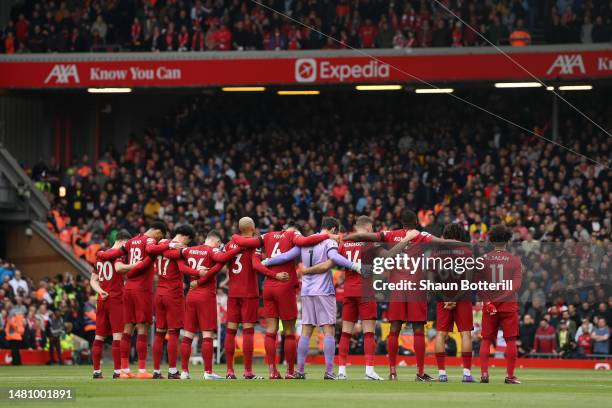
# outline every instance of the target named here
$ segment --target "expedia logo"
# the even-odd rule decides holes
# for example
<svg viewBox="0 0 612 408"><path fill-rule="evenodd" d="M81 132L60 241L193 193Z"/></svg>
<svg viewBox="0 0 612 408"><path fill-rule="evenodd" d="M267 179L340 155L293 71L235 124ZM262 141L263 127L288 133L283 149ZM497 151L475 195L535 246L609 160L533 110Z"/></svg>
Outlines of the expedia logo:
<svg viewBox="0 0 612 408"><path fill-rule="evenodd" d="M582 55L578 54L562 54L557 56L557 57L553 63L549 68L546 75L550 75L552 73L559 75L571 75L575 73L575 69L579 74L585 74L586 72Z"/></svg>
<svg viewBox="0 0 612 408"><path fill-rule="evenodd" d="M57 84L68 84L72 79L77 85L80 81L77 68L75 64L55 64L52 69L46 78L44 82L46 84L50 82Z"/></svg>
<svg viewBox="0 0 612 408"><path fill-rule="evenodd" d="M317 64L315 59L309 58L296 60L295 69L295 78L297 82L314 82L317 77Z"/></svg>
<svg viewBox="0 0 612 408"><path fill-rule="evenodd" d="M320 61L310 58L296 59L295 68L295 80L298 82L313 82L317 80L337 81L342 82L348 80L381 79L388 79L390 74L390 68L388 64L380 63L378 61L372 60L364 64L348 64L336 63L332 61Z"/></svg>

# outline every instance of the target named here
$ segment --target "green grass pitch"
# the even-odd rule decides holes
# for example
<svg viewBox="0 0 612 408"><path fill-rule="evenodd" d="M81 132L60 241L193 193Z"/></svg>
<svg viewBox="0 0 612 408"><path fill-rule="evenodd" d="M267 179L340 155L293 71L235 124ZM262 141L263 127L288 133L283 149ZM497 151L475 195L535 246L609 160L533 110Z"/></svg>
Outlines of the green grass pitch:
<svg viewBox="0 0 612 408"><path fill-rule="evenodd" d="M91 368L87 366L26 366L0 368L0 388L19 387L38 388L69 387L74 389L77 400L73 402L27 402L9 403L14 407L57 406L61 407L114 408L190 407L194 406L234 408L283 407L291 408L312 407L379 407L383 406L458 407L535 407L539 408L554 407L609 407L612 400L612 374L608 371L531 369L518 370L517 374L524 384L518 385L503 384L504 370L492 369L490 384L461 384L461 368L449 368L450 383L414 383L414 367L399 368L400 381L373 382L363 380L363 367L348 367L349 381L322 381L323 366L306 366L308 379L304 381L236 380L203 381L201 366L191 368L192 379L188 381L170 380L111 380L112 371L107 368L105 380L91 380ZM263 375L268 370L262 365L257 365L256 372ZM376 367L379 374L386 375L387 367ZM435 367L427 367L430 374L437 374ZM224 365L216 368L218 374L224 373ZM0 402L0 406L10 406L5 400ZM237 373L241 372L241 365L237 365ZM473 373L478 374L478 367Z"/></svg>

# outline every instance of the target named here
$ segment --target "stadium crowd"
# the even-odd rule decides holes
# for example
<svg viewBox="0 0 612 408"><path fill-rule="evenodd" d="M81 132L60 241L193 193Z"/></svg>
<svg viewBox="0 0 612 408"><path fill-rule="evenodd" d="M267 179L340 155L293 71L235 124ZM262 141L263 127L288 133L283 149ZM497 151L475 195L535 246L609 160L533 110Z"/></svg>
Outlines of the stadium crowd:
<svg viewBox="0 0 612 408"><path fill-rule="evenodd" d="M316 99L294 99L285 105L273 96L199 97L187 100L159 124L132 136L122 152L111 146L95 164L85 155L63 168L52 160L29 169L36 185L46 193L52 205L48 226L81 257L93 263L90 256L113 242L117 231L143 232L146 223L160 218L172 229L188 223L195 226L199 243L213 227L229 239L240 216L252 216L260 232L280 229L290 220L296 220L306 236L318 230L317 222L325 215L337 217L348 232L358 215L365 214L375 219L375 230L397 228L402 207L417 209L421 228L439 237L442 226L452 221L465 227L474 243L484 241L491 225L502 222L513 228L513 246L522 256L526 274L520 296L522 318L519 351L523 355L536 353L573 357L610 353L609 327L612 317L609 262L611 227L610 171L534 136L527 135L456 105L453 110L436 98L416 102L403 95L352 96L340 93ZM38 336L52 337L46 322L52 311L70 325L70 331L89 341L88 315L94 302L87 281L59 275L36 284L19 279L13 265L4 265L1 275L2 327L10 333L10 317L18 312L33 322L34 336L25 327L23 347L44 347ZM557 141L603 164L610 159L610 144L603 134L583 118L570 114ZM498 112L509 112L511 106L522 106L510 118L548 136L551 128L539 97L517 102L521 95L500 97L490 93L486 105ZM582 101L588 114L609 129L610 108L595 94ZM363 345L357 330L351 348L356 354ZM234 112L232 123L221 123L216 119L227 112ZM336 275L337 297L342 299L342 276ZM385 322L386 304L379 301L379 319ZM478 351L479 329L473 331L474 350ZM379 341L378 352L385 353L384 342ZM476 328L480 310L474 310ZM370 109L373 102L385 109ZM410 353L408 344L400 352ZM220 278L221 295L225 278ZM428 317L435 319L434 307Z"/></svg>
<svg viewBox="0 0 612 408"><path fill-rule="evenodd" d="M2 33L1 47L4 53L76 52L129 50L134 51L273 50L356 48L390 48L479 46L486 44L474 31L463 24L453 14L458 16L495 44L530 45L535 28L544 32L540 42L552 44L567 43L598 43L611 41L612 7L606 0L554 0L540 1L498 0L445 1L415 0L329 0L287 1L269 0L262 3L302 23L289 20L254 2L243 0L137 0L47 1L26 0L13 7L10 20ZM343 45L323 36L321 32L339 40Z"/></svg>

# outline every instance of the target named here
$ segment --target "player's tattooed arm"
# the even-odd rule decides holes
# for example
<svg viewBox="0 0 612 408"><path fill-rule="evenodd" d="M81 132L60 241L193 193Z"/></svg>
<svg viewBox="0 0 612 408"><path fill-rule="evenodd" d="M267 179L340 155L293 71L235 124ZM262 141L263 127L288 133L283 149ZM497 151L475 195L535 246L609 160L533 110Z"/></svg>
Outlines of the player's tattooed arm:
<svg viewBox="0 0 612 408"><path fill-rule="evenodd" d="M241 247L236 247L236 248L226 251L214 251L212 257L212 258L214 262L223 263L223 264L228 262L244 249Z"/></svg>
<svg viewBox="0 0 612 408"><path fill-rule="evenodd" d="M330 259L312 266L307 268L302 269L302 274L318 274L323 273L327 271L334 266L334 262Z"/></svg>
<svg viewBox="0 0 612 408"><path fill-rule="evenodd" d="M97 258L101 261L112 261L120 257L125 255L126 253L125 249L122 247L118 247L120 248L113 248L103 251L99 251L97 254Z"/></svg>
<svg viewBox="0 0 612 408"><path fill-rule="evenodd" d="M223 268L224 264L222 263L216 263L215 265L205 272L204 276L200 277L197 281L197 286L201 286L205 284L216 276L217 273Z"/></svg>
<svg viewBox="0 0 612 408"><path fill-rule="evenodd" d="M304 246L308 247L309 246L313 246L329 238L329 234L321 233L317 234L313 234L305 238L303 235L296 233L293 238L293 244L300 247Z"/></svg>
<svg viewBox="0 0 612 408"><path fill-rule="evenodd" d="M231 240L241 247L246 248L259 248L263 246L263 239L261 236L253 237L247 237L235 234L231 236Z"/></svg>
<svg viewBox="0 0 612 408"><path fill-rule="evenodd" d="M258 272L264 275L269 278L274 279L281 281L285 281L289 279L289 274L286 272L276 272L269 269L262 264L261 259L257 256L253 256L252 259L254 269Z"/></svg>
<svg viewBox="0 0 612 408"><path fill-rule="evenodd" d="M265 266L281 265L297 258L300 256L301 252L300 248L296 246L292 248L292 249L288 251L275 256L274 257L265 259L262 263Z"/></svg>
<svg viewBox="0 0 612 408"><path fill-rule="evenodd" d="M182 258L182 249L169 249L165 251L164 250L163 255L164 257L170 259L178 259Z"/></svg>
<svg viewBox="0 0 612 408"><path fill-rule="evenodd" d="M372 242L376 242L381 241L381 237L380 233L370 233L364 232L366 233L352 233L344 237L344 240L347 241L363 242L365 241Z"/></svg>
<svg viewBox="0 0 612 408"><path fill-rule="evenodd" d="M126 276L129 278L133 278L138 276L142 274L147 271L147 270L153 263L153 259L149 257L144 257L146 258L139 262L134 265L130 265L131 269L127 272Z"/></svg>
<svg viewBox="0 0 612 408"><path fill-rule="evenodd" d="M191 268L183 259L179 259L176 261L177 265L180 272L187 275L195 277L199 277L203 276L203 273L204 269L197 269Z"/></svg>
<svg viewBox="0 0 612 408"><path fill-rule="evenodd" d="M99 277L97 272L93 271L91 275L90 281L90 285L95 292L97 293L104 299L108 297L108 293L101 288L99 282Z"/></svg>
<svg viewBox="0 0 612 408"><path fill-rule="evenodd" d="M393 257L398 254L404 251L406 247L410 244L411 240L415 238L420 233L416 230L411 230L406 233L403 239L390 249L386 250L381 248L378 253L378 256L385 258L389 257Z"/></svg>

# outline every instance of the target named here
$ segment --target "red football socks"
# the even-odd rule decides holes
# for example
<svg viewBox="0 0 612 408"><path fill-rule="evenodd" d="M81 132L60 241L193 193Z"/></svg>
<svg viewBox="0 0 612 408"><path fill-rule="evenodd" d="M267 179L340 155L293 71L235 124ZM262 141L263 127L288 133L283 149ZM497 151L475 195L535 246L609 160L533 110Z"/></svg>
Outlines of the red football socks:
<svg viewBox="0 0 612 408"><path fill-rule="evenodd" d="M471 370L472 364L472 352L462 352L461 354L462 358L463 368Z"/></svg>
<svg viewBox="0 0 612 408"><path fill-rule="evenodd" d="M202 343L202 355L204 363L204 371L209 374L212 373L213 359L213 339L209 337L207 338L203 338Z"/></svg>
<svg viewBox="0 0 612 408"><path fill-rule="evenodd" d="M416 362L418 371L418 375L421 376L424 374L425 350L425 345L424 332L420 331L416 331L418 332L414 332L414 346L416 358Z"/></svg>
<svg viewBox="0 0 612 408"><path fill-rule="evenodd" d="M138 334L137 339L136 348L138 360L138 370L145 370L146 368L147 355L148 351L147 338L146 334Z"/></svg>
<svg viewBox="0 0 612 408"><path fill-rule="evenodd" d="M488 366L489 356L491 341L483 338L480 345L480 351L481 375L484 376L488 376Z"/></svg>
<svg viewBox="0 0 612 408"><path fill-rule="evenodd" d="M225 343L225 351L227 370L230 371L234 371L234 362L235 344L235 340L236 330L227 328L226 332Z"/></svg>
<svg viewBox="0 0 612 408"><path fill-rule="evenodd" d="M349 354L350 338L352 337L351 333L346 332L342 332L341 335L338 347L338 364L341 366L346 366L347 362L348 352Z"/></svg>
<svg viewBox="0 0 612 408"><path fill-rule="evenodd" d="M131 335L123 332L122 338L120 342L121 367L121 368L125 370L129 370L129 358L131 346Z"/></svg>
<svg viewBox="0 0 612 408"><path fill-rule="evenodd" d="M168 360L168 364L169 368L176 368L177 364L178 356L178 343L179 333L177 329L170 329L168 332L168 340L167 344Z"/></svg>
<svg viewBox="0 0 612 408"><path fill-rule="evenodd" d="M265 351L266 355L266 361L269 367L270 374L277 372L276 363L276 344L277 332L272 333L266 333L264 344Z"/></svg>
<svg viewBox="0 0 612 408"><path fill-rule="evenodd" d="M436 360L437 364L439 370L445 370L445 353L443 352L436 352L435 355Z"/></svg>
<svg viewBox="0 0 612 408"><path fill-rule="evenodd" d="M181 342L181 368L183 372L189 372L189 362L191 353L192 343L192 339L184 336Z"/></svg>
<svg viewBox="0 0 612 408"><path fill-rule="evenodd" d="M370 332L364 333L364 343L365 365L368 366L374 366L374 360L376 345L374 333Z"/></svg>
<svg viewBox="0 0 612 408"><path fill-rule="evenodd" d="M294 373L294 369L297 355L297 348L295 335L291 334L291 335L287 334L289 335L285 335L284 350L285 355L285 359L287 363L287 372L291 374Z"/></svg>
<svg viewBox="0 0 612 408"><path fill-rule="evenodd" d="M244 369L246 373L252 373L252 366L254 347L254 328L250 328L244 328L242 332L243 334L243 342L244 364Z"/></svg>
<svg viewBox="0 0 612 408"><path fill-rule="evenodd" d="M153 369L159 372L163 351L163 345L165 337L166 332L156 332L154 337L154 341L152 346L153 362ZM140 354L139 356L139 369L140 367Z"/></svg>
<svg viewBox="0 0 612 408"><path fill-rule="evenodd" d="M100 369L100 364L103 351L103 341L101 340L95 339L92 346L92 351L93 369L97 371L101 370Z"/></svg>
<svg viewBox="0 0 612 408"><path fill-rule="evenodd" d="M114 365L114 369L116 370L120 370L121 368L121 341L119 340L113 340L112 343L112 354Z"/></svg>
<svg viewBox="0 0 612 408"><path fill-rule="evenodd" d="M506 340L506 353L507 373L508 377L513 377L517 358L517 346L516 339L512 339L510 340Z"/></svg>
<svg viewBox="0 0 612 408"><path fill-rule="evenodd" d="M389 365L391 374L396 374L396 367L397 355L399 346L398 341L399 332L391 331L388 336L387 341L387 347L389 358Z"/></svg>

